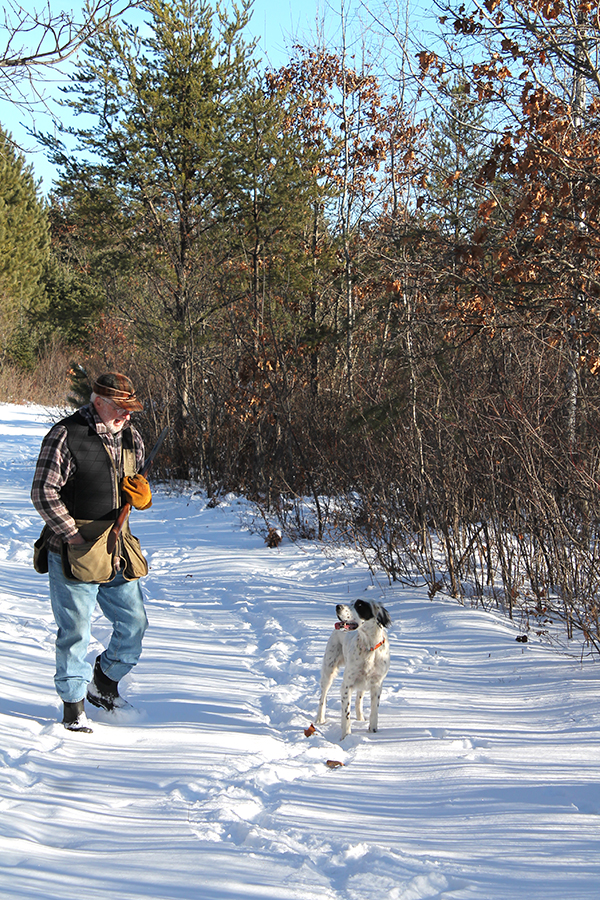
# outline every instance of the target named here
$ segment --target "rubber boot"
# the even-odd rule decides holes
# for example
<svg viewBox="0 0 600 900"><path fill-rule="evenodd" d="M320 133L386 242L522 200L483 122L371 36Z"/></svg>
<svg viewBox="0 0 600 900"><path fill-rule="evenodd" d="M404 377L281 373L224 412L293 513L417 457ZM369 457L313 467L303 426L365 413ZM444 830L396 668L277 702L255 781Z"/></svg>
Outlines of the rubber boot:
<svg viewBox="0 0 600 900"><path fill-rule="evenodd" d="M87 700L93 705L106 711L110 712L117 709L124 709L131 708L129 703L121 697L118 692L118 682L114 681L104 674L100 665L100 657L97 656L94 667L93 678L88 687L87 696Z"/></svg>
<svg viewBox="0 0 600 900"><path fill-rule="evenodd" d="M63 701L63 724L66 729L75 732L92 733L92 729L89 725L87 717L84 710L84 699L76 702Z"/></svg>

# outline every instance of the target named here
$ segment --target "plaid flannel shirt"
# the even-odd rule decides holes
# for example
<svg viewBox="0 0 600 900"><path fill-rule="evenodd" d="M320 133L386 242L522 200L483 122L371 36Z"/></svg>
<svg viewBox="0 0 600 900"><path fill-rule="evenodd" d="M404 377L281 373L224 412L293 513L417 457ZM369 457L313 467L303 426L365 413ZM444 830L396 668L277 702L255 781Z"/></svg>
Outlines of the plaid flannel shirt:
<svg viewBox="0 0 600 900"><path fill-rule="evenodd" d="M49 432L43 440L34 476L31 493L33 505L49 527L51 532L47 543L49 551L60 553L62 544L74 536L78 531L75 521L68 511L60 496L60 491L75 470L75 463L67 444L67 431L64 425L58 423ZM122 455L122 431L115 435L110 432L98 416L93 406L89 405L81 408L79 412L96 431L113 459L120 480L123 476ZM133 426L129 426L132 433L136 459L136 471L140 469L143 463L145 453L143 441L140 434ZM116 508L119 499L115 494L113 501Z"/></svg>

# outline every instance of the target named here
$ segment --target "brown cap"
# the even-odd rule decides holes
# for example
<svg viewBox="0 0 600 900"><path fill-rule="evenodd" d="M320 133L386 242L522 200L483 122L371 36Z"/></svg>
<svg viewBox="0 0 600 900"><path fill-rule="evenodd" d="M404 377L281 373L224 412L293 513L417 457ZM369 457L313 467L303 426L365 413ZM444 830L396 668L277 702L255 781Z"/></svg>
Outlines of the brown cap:
<svg viewBox="0 0 600 900"><path fill-rule="evenodd" d="M93 384L93 391L100 396L111 400L119 407L132 411L138 411L143 409L143 406L137 398L133 384L129 378L121 373L112 372L101 375Z"/></svg>

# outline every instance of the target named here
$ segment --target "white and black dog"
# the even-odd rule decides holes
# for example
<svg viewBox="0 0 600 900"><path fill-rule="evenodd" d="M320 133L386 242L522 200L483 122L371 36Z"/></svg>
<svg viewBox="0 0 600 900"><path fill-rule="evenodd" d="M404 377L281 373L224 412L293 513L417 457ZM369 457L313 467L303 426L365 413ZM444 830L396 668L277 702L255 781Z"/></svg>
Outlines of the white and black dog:
<svg viewBox="0 0 600 900"><path fill-rule="evenodd" d="M385 631L392 623L386 609L377 603L358 599L354 605L354 613L351 607L341 604L335 606L339 621L329 639L326 647L321 670L321 694L316 722L321 725L325 720L326 698L339 667L344 666L341 694L341 711L342 741L351 731L351 716L350 712L352 692L356 690L355 711L357 721L364 721L362 705L365 691L369 688L371 697L369 732L377 732L379 704L383 681L389 669L390 663L389 643Z"/></svg>

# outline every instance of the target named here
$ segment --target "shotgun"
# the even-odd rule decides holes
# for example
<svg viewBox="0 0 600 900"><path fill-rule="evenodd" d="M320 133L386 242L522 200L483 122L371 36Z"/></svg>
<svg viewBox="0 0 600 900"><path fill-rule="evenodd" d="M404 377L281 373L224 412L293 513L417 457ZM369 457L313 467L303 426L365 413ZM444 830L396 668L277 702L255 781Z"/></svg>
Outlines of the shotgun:
<svg viewBox="0 0 600 900"><path fill-rule="evenodd" d="M109 553L113 553L119 536L132 508L131 504L125 503L120 510L116 520L109 533L107 539L107 549ZM145 476L149 470L155 457L159 451L166 436L169 430L168 425L161 432L151 452L147 457L143 466L139 474Z"/></svg>

